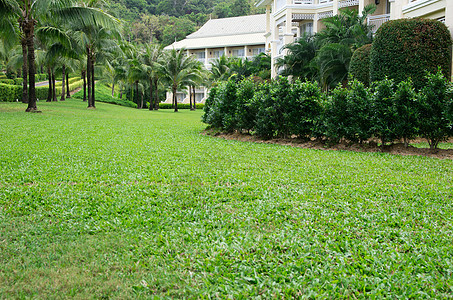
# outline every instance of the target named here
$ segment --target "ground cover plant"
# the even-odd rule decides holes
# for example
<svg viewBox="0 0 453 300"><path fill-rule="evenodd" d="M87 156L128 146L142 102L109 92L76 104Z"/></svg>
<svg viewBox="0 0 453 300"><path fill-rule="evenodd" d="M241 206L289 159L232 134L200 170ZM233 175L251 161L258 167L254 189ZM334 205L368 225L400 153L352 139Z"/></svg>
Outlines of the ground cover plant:
<svg viewBox="0 0 453 300"><path fill-rule="evenodd" d="M98 103L96 110L86 110L86 104L77 99L70 99L65 102L40 103L43 114L23 114L24 103L0 103L0 294L0 298L143 298L147 297L198 298L289 298L293 297L346 298L390 297L413 298L449 298L453 293L452 203L453 161L421 157L396 156L380 153L358 153L343 151L323 151L222 140L198 134L206 127L200 121L201 111L182 110L176 114L169 110L149 111Z"/></svg>

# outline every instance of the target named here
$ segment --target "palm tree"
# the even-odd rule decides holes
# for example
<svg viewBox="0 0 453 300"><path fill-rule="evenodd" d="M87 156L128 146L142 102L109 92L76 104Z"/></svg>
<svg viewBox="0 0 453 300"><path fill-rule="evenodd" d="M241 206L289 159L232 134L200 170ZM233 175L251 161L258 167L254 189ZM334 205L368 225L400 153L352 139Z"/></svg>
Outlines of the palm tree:
<svg viewBox="0 0 453 300"><path fill-rule="evenodd" d="M276 66L280 71L280 75L287 76L291 75L298 78L302 79L306 78L311 80L315 78L317 73L316 67L310 62L315 58L317 49L315 42L314 36L310 35L303 35L299 40L294 43L284 46L288 51L284 57L277 59Z"/></svg>
<svg viewBox="0 0 453 300"><path fill-rule="evenodd" d="M178 113L177 101L176 94L178 90L181 90L188 86L192 84L199 75L193 72L193 66L196 60L193 56L187 56L185 53L185 49L175 50L177 49L173 49L165 52L165 59L166 63L162 64L161 69L162 77L169 83L172 93L172 102L174 106L174 111Z"/></svg>
<svg viewBox="0 0 453 300"><path fill-rule="evenodd" d="M142 59L149 82L150 94L150 103L149 110L158 110L159 104L159 98L158 87L160 74L159 72L162 61L161 60L163 53L163 47L159 45L150 44L146 45L142 54Z"/></svg>
<svg viewBox="0 0 453 300"><path fill-rule="evenodd" d="M230 63L230 59L229 59L224 55L222 55L222 56L214 60L212 64L211 73L211 77L212 81L222 81L226 80L231 76Z"/></svg>
<svg viewBox="0 0 453 300"><path fill-rule="evenodd" d="M62 19L66 22L70 22L75 21L86 24L109 24L113 22L107 17L105 13L97 9L90 9L82 7L77 7L74 0L57 1L47 0L0 0L0 18L2 21L11 18L18 20L19 26L23 35L23 45L27 50L28 80L28 106L26 110L28 112L37 110L36 103L35 78L36 69L35 62L35 47L34 42L35 30L37 25L41 19ZM4 30L3 25L0 29Z"/></svg>
<svg viewBox="0 0 453 300"><path fill-rule="evenodd" d="M112 37L119 37L118 31L109 29L105 27L92 25L76 24L71 27L76 32L75 37L80 47L84 49L86 60L86 69L88 88L88 108L95 108L95 76L94 78L95 63L103 60L109 56L113 56L113 53L119 51L118 44Z"/></svg>

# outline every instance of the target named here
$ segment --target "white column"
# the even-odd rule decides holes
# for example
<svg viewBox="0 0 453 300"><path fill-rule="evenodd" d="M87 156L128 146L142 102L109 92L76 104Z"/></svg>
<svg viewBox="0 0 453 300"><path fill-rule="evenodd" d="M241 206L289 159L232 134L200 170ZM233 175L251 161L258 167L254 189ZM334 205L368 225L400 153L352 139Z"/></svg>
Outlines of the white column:
<svg viewBox="0 0 453 300"><path fill-rule="evenodd" d="M314 14L313 25L313 33L317 33L318 31L318 13L316 13Z"/></svg>
<svg viewBox="0 0 453 300"><path fill-rule="evenodd" d="M246 59L249 55L248 51L249 49L247 45L245 45L244 48L244 56Z"/></svg>
<svg viewBox="0 0 453 300"><path fill-rule="evenodd" d="M271 20L270 11L271 9L270 5L267 5L266 8L266 33L270 32L271 24Z"/></svg>
<svg viewBox="0 0 453 300"><path fill-rule="evenodd" d="M208 53L209 53L207 48L205 48L205 66L207 66L208 62Z"/></svg>
<svg viewBox="0 0 453 300"><path fill-rule="evenodd" d="M224 55L227 57L229 57L228 50L228 48L226 47L224 47Z"/></svg>
<svg viewBox="0 0 453 300"><path fill-rule="evenodd" d="M359 0L359 9L358 7L359 11L358 12L361 17L363 10L365 6L365 0Z"/></svg>
<svg viewBox="0 0 453 300"><path fill-rule="evenodd" d="M284 40L284 45L286 45L290 44L294 42L294 35L292 32L292 9L287 9L286 12L286 22L285 26L284 37L283 42ZM285 49L283 54L286 55L287 49Z"/></svg>
<svg viewBox="0 0 453 300"><path fill-rule="evenodd" d="M333 0L333 15L337 15L338 13L338 4L339 0ZM362 0L359 0L359 4L360 2Z"/></svg>

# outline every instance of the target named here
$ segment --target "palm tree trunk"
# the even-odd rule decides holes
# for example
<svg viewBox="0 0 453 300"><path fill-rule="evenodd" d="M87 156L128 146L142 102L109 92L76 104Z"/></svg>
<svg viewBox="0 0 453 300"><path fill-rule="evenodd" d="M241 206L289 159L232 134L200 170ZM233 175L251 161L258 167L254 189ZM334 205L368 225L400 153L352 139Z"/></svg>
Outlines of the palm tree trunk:
<svg viewBox="0 0 453 300"><path fill-rule="evenodd" d="M88 87L87 85L88 93L88 108L94 107L92 106L91 83L92 85L91 78L91 74L92 76L91 69L91 63L89 50L87 47L87 77Z"/></svg>
<svg viewBox="0 0 453 300"><path fill-rule="evenodd" d="M114 92L115 84L116 83L112 82L112 94L111 95L113 99L114 96Z"/></svg>
<svg viewBox="0 0 453 300"><path fill-rule="evenodd" d="M154 110L155 109L156 111L159 110L159 102L160 104L159 98L158 83L158 79L156 79L155 91L156 93L155 106Z"/></svg>
<svg viewBox="0 0 453 300"><path fill-rule="evenodd" d="M22 68L23 85L22 94L22 102L27 104L28 100L28 77L27 72L28 74L27 54L27 46L25 38L22 38L21 42L22 50L23 63Z"/></svg>
<svg viewBox="0 0 453 300"><path fill-rule="evenodd" d="M141 108L139 101L138 88L138 81L136 81L135 84L136 88L135 91L136 91L135 95L137 106L138 109L142 109Z"/></svg>
<svg viewBox="0 0 453 300"><path fill-rule="evenodd" d="M62 91L60 101L65 101L66 91L65 92L65 88L66 80L65 82L66 77L65 70L65 65L63 65L62 68Z"/></svg>
<svg viewBox="0 0 453 300"><path fill-rule="evenodd" d="M66 72L66 89L67 95L66 93L66 98L71 98L69 87L69 72Z"/></svg>
<svg viewBox="0 0 453 300"><path fill-rule="evenodd" d="M92 106L94 109L95 105L95 79L94 64L94 60L92 57L91 62L91 68L92 74L91 78L92 82Z"/></svg>
<svg viewBox="0 0 453 300"><path fill-rule="evenodd" d="M149 110L153 110L155 105L154 104L154 100L153 95L154 97L153 84L154 84L153 79L150 78L150 83L149 81L150 89L150 101L149 101L150 103Z"/></svg>
<svg viewBox="0 0 453 300"><path fill-rule="evenodd" d="M35 20L32 19L25 22L25 27L23 31L25 35L27 45L28 73L29 80L28 81L29 85L28 100L28 106L25 112L37 111L36 101L35 78L36 68L35 64L34 41L34 32Z"/></svg>
<svg viewBox="0 0 453 300"><path fill-rule="evenodd" d="M48 94L46 102L51 102L52 100L52 92L53 94L52 81L51 70L49 66L48 71L48 79L49 83Z"/></svg>
<svg viewBox="0 0 453 300"><path fill-rule="evenodd" d="M196 90L195 86L192 86L193 90L193 98L194 96L193 101L193 109L191 110L196 110Z"/></svg>
<svg viewBox="0 0 453 300"><path fill-rule="evenodd" d="M56 88L56 80L54 71L52 69L52 85L53 93L52 97L53 95L52 101L57 101Z"/></svg>
<svg viewBox="0 0 453 300"><path fill-rule="evenodd" d="M119 99L122 99L123 93L123 87L124 86L120 85L120 90Z"/></svg>
<svg viewBox="0 0 453 300"><path fill-rule="evenodd" d="M83 81L83 100L84 102L87 101L87 91L86 74L86 70L82 70L81 74Z"/></svg>
<svg viewBox="0 0 453 300"><path fill-rule="evenodd" d="M176 95L177 89L175 88L173 88L173 98L174 108L174 112L178 112L177 101Z"/></svg>

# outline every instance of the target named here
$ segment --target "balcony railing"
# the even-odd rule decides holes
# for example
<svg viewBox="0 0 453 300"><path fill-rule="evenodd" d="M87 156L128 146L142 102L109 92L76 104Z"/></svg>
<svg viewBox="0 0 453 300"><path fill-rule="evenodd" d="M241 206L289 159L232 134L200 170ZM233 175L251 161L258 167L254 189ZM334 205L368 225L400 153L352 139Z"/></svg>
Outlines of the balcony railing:
<svg viewBox="0 0 453 300"><path fill-rule="evenodd" d="M293 3L293 4L298 5L309 5L314 4L314 0L294 0Z"/></svg>
<svg viewBox="0 0 453 300"><path fill-rule="evenodd" d="M338 8L341 8L353 6L358 6L359 4L359 0L343 0L338 3Z"/></svg>
<svg viewBox="0 0 453 300"><path fill-rule="evenodd" d="M383 15L370 16L366 19L368 20L368 25L373 27L372 28L372 30L374 34L379 28L379 27L390 19L390 15L389 14L385 14Z"/></svg>

